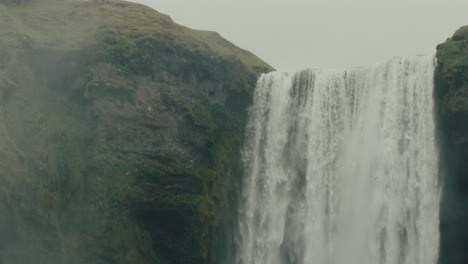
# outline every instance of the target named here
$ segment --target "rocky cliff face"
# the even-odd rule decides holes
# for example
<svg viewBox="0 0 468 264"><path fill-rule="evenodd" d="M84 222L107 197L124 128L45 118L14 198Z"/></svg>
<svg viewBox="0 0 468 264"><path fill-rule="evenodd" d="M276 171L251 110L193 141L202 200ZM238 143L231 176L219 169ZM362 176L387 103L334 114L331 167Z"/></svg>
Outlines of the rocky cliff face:
<svg viewBox="0 0 468 264"><path fill-rule="evenodd" d="M0 7L0 263L182 263L186 264L216 262L216 250L225 246L217 240L227 235L225 226L234 221L223 213L226 204L234 200L227 189L238 180L239 151L242 141L247 110L258 73L272 70L269 66L250 53L238 48L213 32L195 31L176 24L168 17L142 5L110 0L81 1L67 0L39 0L35 1L5 1Z"/></svg>
<svg viewBox="0 0 468 264"><path fill-rule="evenodd" d="M438 66L435 73L436 81L435 97L437 106L437 116L439 128L439 137L441 148L441 172L443 185L441 207L441 247L440 264L457 264L468 263L468 252L466 248L468 241L468 116L468 27L463 27L456 32L453 37L437 47Z"/></svg>

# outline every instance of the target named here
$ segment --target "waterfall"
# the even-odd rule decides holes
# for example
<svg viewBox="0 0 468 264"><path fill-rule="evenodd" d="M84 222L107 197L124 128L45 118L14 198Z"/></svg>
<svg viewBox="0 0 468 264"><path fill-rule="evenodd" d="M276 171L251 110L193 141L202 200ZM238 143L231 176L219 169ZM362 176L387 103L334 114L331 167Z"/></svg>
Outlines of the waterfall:
<svg viewBox="0 0 468 264"><path fill-rule="evenodd" d="M394 58L385 63L370 67L340 71L306 70L295 73L272 73L264 75L259 79L255 92L243 155L245 174L243 192L239 215L238 250L235 263L240 264L436 264L439 250L439 205L438 152L435 140L433 89L433 74L436 62L433 56L416 56L407 58Z"/></svg>

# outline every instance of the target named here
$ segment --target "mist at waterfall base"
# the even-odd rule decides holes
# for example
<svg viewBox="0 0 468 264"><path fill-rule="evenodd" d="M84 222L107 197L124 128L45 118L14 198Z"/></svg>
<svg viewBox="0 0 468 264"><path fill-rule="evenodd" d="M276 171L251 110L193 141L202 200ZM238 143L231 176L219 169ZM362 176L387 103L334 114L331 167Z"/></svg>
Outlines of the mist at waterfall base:
<svg viewBox="0 0 468 264"><path fill-rule="evenodd" d="M395 58L376 66L343 71L308 70L292 73L271 73L260 77L255 92L243 155L245 170L243 193L240 203L236 264L436 264L439 250L439 210L438 153L435 138L433 91L433 74L436 63L433 56L417 56L406 58Z"/></svg>

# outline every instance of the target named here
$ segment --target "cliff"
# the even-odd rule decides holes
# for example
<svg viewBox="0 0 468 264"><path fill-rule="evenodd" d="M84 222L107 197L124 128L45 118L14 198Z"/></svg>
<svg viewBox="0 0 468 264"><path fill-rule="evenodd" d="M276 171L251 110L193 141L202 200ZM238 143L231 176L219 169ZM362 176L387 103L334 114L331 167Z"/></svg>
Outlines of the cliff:
<svg viewBox="0 0 468 264"><path fill-rule="evenodd" d="M468 241L468 204L468 26L460 29L444 43L437 47L437 54L438 66L435 73L435 97L437 109L437 119L440 145L441 149L441 171L443 187L442 192L440 228L441 234L441 247L440 264L457 264L468 263L468 252L466 248Z"/></svg>
<svg viewBox="0 0 468 264"><path fill-rule="evenodd" d="M230 246L219 242L227 233L234 218L224 213L225 205L236 200L227 189L238 181L239 155L248 108L258 74L273 69L252 54L233 45L214 32L197 31L175 24L169 17L142 5L112 0L79 1L75 0L49 0L21 1L5 0L0 3L0 263L139 263L201 263L216 262L217 250Z"/></svg>

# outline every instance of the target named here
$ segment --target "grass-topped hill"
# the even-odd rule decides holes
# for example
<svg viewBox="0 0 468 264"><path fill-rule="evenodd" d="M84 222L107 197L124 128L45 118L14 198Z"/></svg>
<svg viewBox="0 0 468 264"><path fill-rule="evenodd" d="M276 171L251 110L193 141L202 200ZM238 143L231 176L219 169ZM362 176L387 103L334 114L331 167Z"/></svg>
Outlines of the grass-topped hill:
<svg viewBox="0 0 468 264"><path fill-rule="evenodd" d="M149 41L153 38L163 40L175 49L184 49L198 53L204 53L231 59L237 59L252 69L259 71L271 69L271 67L249 52L241 49L227 41L215 32L195 30L175 24L169 16L160 13L148 7L134 3L110 0L1 0L0 5L0 41L6 44L29 44L36 48L79 49L85 46L96 44L100 37L113 38L122 45L127 45L130 50L136 48L137 43L145 40ZM108 36L99 36L103 33ZM3 7L1 3L7 3ZM17 3L15 6L10 3Z"/></svg>
<svg viewBox="0 0 468 264"><path fill-rule="evenodd" d="M0 263L138 264L163 263L179 264L221 263L219 253L230 247L222 242L236 217L224 213L236 200L235 193L230 190L240 179L239 155L248 109L258 74L272 68L250 53L237 47L213 32L192 30L174 23L169 17L142 5L120 1L100 0L44 0L16 1L0 1Z"/></svg>

